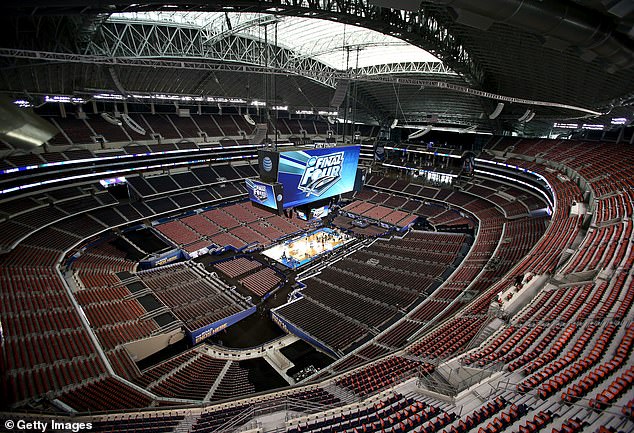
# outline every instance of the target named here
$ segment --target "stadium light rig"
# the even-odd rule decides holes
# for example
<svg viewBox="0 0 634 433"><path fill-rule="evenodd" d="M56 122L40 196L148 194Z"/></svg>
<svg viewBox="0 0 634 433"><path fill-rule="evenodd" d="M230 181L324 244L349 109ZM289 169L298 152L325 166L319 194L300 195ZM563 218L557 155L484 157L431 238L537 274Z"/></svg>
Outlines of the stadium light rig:
<svg viewBox="0 0 634 433"><path fill-rule="evenodd" d="M600 131L605 129L604 125L598 124L583 124L582 127L582 129L589 130L595 130Z"/></svg>
<svg viewBox="0 0 634 433"><path fill-rule="evenodd" d="M32 107L32 105L29 101L23 100L16 100L12 102L20 108L27 108Z"/></svg>
<svg viewBox="0 0 634 433"><path fill-rule="evenodd" d="M52 95L54 96L45 95L44 100L45 102L50 103L77 103L82 104L86 102L86 100L82 98L78 97L74 97L62 95Z"/></svg>
<svg viewBox="0 0 634 433"><path fill-rule="evenodd" d="M136 93L125 96L120 94L106 93L100 93L92 96L92 98L100 100L125 100L129 99L150 100L176 101L181 102L196 102L219 103L246 104L247 100L237 97L217 97L209 96L205 97L199 96L160 94L140 94ZM66 102L64 101L53 101L56 102ZM86 102L85 100L81 103Z"/></svg>
<svg viewBox="0 0 634 433"><path fill-rule="evenodd" d="M561 123L555 122L553 125L554 128L563 129L577 129L579 128L579 124L573 123L569 124L565 123Z"/></svg>

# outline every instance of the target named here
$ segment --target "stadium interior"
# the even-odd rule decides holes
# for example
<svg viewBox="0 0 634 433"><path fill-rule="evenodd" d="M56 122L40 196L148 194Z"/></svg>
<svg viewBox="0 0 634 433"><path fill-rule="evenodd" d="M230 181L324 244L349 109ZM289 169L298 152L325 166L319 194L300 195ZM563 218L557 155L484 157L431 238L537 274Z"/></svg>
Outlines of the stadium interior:
<svg viewBox="0 0 634 433"><path fill-rule="evenodd" d="M1 431L65 431L173 433L365 433L634 432L634 3L630 0L175 0L169 3L144 0L13 0L0 3L0 259Z"/></svg>

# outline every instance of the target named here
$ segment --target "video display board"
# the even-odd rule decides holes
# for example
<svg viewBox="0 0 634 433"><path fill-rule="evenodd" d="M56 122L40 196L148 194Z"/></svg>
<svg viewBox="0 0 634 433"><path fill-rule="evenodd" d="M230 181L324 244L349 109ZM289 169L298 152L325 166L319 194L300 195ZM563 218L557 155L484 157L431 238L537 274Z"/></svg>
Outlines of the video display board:
<svg viewBox="0 0 634 433"><path fill-rule="evenodd" d="M278 204L281 204L282 198L282 190L281 185L266 183L251 179L246 179L246 185L251 201L257 204L276 210L278 210Z"/></svg>
<svg viewBox="0 0 634 433"><path fill-rule="evenodd" d="M325 205L311 210L311 219L313 218L317 218L322 219L328 216L330 212L330 210L329 206Z"/></svg>
<svg viewBox="0 0 634 433"><path fill-rule="evenodd" d="M295 151L280 152L277 170L278 181L283 187L284 194L283 207L287 208L294 207L353 191L360 152L360 146L346 146L341 147L310 149Z"/></svg>

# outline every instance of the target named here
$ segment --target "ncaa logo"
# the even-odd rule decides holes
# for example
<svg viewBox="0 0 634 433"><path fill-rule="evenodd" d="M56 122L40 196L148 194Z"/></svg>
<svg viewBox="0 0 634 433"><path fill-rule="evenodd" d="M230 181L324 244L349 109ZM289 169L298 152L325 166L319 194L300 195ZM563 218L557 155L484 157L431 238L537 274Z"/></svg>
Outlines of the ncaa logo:
<svg viewBox="0 0 634 433"><path fill-rule="evenodd" d="M264 169L266 172L270 172L271 171L273 167L273 163L270 157L266 156L267 157L264 157L262 161L262 165Z"/></svg>

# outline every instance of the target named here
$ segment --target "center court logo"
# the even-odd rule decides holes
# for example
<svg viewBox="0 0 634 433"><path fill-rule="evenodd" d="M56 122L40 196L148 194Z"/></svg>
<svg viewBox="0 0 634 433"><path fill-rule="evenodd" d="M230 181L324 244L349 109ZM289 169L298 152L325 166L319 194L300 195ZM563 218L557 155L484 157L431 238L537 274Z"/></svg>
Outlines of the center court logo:
<svg viewBox="0 0 634 433"><path fill-rule="evenodd" d="M344 158L344 152L339 152L321 156L316 156L312 157L308 160L299 184L298 189L306 194L307 198L309 195L320 196L340 180L341 176Z"/></svg>

